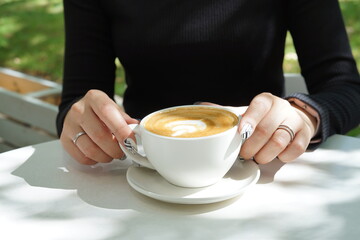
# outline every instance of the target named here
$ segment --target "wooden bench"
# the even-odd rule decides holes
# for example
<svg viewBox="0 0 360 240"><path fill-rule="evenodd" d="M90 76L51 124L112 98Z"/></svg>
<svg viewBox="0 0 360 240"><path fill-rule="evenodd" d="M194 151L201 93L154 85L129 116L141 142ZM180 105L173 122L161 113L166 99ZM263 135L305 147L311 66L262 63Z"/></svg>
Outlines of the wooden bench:
<svg viewBox="0 0 360 240"><path fill-rule="evenodd" d="M62 87L56 83L4 68L0 68L0 152L5 151L24 146L43 142L56 139L57 137L56 133L55 120L58 109Z"/></svg>

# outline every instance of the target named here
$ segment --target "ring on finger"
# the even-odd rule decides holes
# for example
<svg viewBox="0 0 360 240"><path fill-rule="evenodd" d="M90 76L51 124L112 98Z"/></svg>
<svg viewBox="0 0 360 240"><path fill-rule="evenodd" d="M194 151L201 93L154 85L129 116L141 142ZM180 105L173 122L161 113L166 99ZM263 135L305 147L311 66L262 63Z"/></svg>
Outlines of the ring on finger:
<svg viewBox="0 0 360 240"><path fill-rule="evenodd" d="M75 145L76 145L76 143L79 137L84 136L82 135L86 135L86 133L82 131L78 133L77 133L72 140Z"/></svg>
<svg viewBox="0 0 360 240"><path fill-rule="evenodd" d="M292 142L293 141L295 137L295 133L294 132L289 126L285 125L281 124L283 125L279 125L277 129L277 130L281 129L279 130L285 130L290 136L290 142Z"/></svg>

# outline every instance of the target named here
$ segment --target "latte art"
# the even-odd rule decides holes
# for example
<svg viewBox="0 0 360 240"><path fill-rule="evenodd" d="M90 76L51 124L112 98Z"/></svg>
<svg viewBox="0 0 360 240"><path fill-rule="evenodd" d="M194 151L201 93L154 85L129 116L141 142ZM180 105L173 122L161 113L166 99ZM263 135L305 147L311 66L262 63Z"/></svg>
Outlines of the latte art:
<svg viewBox="0 0 360 240"><path fill-rule="evenodd" d="M206 130L206 123L201 120L181 120L177 121L171 122L165 125L165 128L169 129L172 133L171 137L172 136L175 137L192 134L193 133Z"/></svg>
<svg viewBox="0 0 360 240"><path fill-rule="evenodd" d="M236 115L228 111L222 109L197 106L192 107L186 107L176 108L156 113L149 118L145 123L145 128L149 131L159 135L171 137L185 138L202 137L217 134L225 131L231 128L237 124L238 120Z"/></svg>

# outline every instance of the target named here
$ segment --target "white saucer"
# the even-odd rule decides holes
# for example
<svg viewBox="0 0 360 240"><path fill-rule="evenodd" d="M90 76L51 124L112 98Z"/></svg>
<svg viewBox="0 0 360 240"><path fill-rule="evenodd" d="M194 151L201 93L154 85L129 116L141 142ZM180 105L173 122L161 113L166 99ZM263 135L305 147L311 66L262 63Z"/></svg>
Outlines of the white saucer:
<svg viewBox="0 0 360 240"><path fill-rule="evenodd" d="M215 184L207 187L197 188L184 188L176 186L168 182L155 171L144 167L130 166L127 172L127 180L131 187L137 191L149 197L166 202L184 204L203 204L219 202L232 198L239 195L244 192L245 189L257 182L260 176L259 166L254 161L243 161L237 160L229 171L222 180Z"/></svg>

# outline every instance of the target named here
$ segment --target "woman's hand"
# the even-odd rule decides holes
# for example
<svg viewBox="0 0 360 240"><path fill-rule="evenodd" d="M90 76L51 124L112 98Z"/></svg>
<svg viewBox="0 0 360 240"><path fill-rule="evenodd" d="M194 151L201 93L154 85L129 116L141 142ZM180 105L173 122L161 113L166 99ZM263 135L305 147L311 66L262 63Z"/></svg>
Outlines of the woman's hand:
<svg viewBox="0 0 360 240"><path fill-rule="evenodd" d="M292 106L289 102L281 98L275 96L269 93L261 93L254 98L243 115L240 122L239 131L245 127L251 126L254 131L250 137L245 141L241 148L240 156L246 159L254 158L257 163L262 164L268 163L277 157L284 162L292 161L304 153L312 137L314 136L317 123L315 118L296 106ZM286 130L283 128L279 128L280 124L292 130ZM214 105L210 103L202 103L200 104ZM291 131L294 135L293 137Z"/></svg>
<svg viewBox="0 0 360 240"><path fill-rule="evenodd" d="M315 134L316 127L317 123L315 118L297 107L292 105L287 101L281 98L275 96L269 93L263 93L256 96L251 102L243 116L240 123L240 130L247 124L251 125L254 130L253 134L246 140L241 149L240 154L243 158L248 159L254 157L255 161L261 164L267 163L278 157L281 161L286 162L292 161L304 153L311 139ZM294 138L292 139L291 133L278 127L281 125L286 126L292 130L294 134Z"/></svg>
<svg viewBox="0 0 360 240"><path fill-rule="evenodd" d="M67 114L64 123L63 130L60 137L61 143L67 152L80 163L91 165L99 162L104 163L112 161L114 159L123 157L124 154L121 150L118 142L122 142L132 134L132 130L127 125L133 123L138 123L138 120L132 118L122 111L118 105L103 92L98 90L90 90L85 96L73 105ZM74 142L73 141L76 135L81 132L86 133L82 135Z"/></svg>

